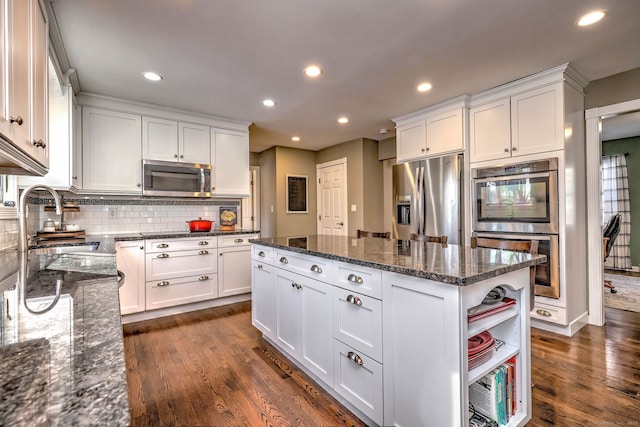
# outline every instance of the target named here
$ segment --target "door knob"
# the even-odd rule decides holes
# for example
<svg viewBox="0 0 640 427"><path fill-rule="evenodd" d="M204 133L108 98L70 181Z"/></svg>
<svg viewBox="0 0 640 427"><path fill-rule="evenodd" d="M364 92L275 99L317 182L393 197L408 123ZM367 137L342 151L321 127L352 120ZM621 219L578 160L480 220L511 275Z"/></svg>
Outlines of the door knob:
<svg viewBox="0 0 640 427"><path fill-rule="evenodd" d="M344 225L344 222L341 222L337 223L337 225L342 226Z"/></svg>

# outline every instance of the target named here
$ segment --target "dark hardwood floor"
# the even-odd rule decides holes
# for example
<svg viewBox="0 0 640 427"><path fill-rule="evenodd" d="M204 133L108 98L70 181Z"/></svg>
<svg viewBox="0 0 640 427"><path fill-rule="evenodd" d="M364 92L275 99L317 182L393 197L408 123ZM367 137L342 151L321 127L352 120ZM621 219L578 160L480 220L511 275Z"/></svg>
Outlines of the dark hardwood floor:
<svg viewBox="0 0 640 427"><path fill-rule="evenodd" d="M123 326L132 426L360 426L364 424L301 372L287 362L285 358L262 340L259 332L251 326L250 302L227 306ZM640 426L640 314L606 308L606 327L587 326L570 338L532 329L533 417L528 426Z"/></svg>

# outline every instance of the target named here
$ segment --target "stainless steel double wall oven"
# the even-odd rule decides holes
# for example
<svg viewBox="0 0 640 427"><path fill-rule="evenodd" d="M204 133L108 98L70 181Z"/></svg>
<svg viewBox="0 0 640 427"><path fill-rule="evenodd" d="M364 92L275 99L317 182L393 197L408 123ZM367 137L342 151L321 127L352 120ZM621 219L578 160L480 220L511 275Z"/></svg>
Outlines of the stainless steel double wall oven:
<svg viewBox="0 0 640 427"><path fill-rule="evenodd" d="M537 240L539 244L538 253L548 256L546 263L536 266L535 294L553 298L559 298L559 227L558 162L557 157L543 160L500 166L472 169L473 187L473 227L475 235L489 238L519 240Z"/></svg>

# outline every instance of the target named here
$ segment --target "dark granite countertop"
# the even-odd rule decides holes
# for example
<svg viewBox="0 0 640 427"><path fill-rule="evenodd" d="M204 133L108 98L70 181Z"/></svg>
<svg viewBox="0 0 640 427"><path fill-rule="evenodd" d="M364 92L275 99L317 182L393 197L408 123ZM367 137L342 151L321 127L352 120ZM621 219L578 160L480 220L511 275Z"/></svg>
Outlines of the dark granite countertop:
<svg viewBox="0 0 640 427"><path fill-rule="evenodd" d="M180 230L172 231L168 230L125 233L109 233L93 235L88 235L83 238L71 240L41 240L28 246L31 249L56 247L63 246L78 246L79 250L86 246L97 245L97 251L104 253L115 253L115 242L122 241L128 241L150 239L183 238L196 237L211 237L228 235L249 234L254 234L259 233L259 230L237 228L235 231L223 231L215 228L208 232L190 232L187 230Z"/></svg>
<svg viewBox="0 0 640 427"><path fill-rule="evenodd" d="M464 246L403 240L372 238L357 238L353 236L310 235L305 237L284 237L252 239L252 243L369 267L461 286L470 284L544 262L545 256L481 248L474 249Z"/></svg>
<svg viewBox="0 0 640 427"><path fill-rule="evenodd" d="M124 353L115 259L114 254L84 251L52 255L35 255L23 256L16 250L0 252L0 302L2 314L0 324L0 425L23 426L46 425L95 425L124 426L130 423Z"/></svg>

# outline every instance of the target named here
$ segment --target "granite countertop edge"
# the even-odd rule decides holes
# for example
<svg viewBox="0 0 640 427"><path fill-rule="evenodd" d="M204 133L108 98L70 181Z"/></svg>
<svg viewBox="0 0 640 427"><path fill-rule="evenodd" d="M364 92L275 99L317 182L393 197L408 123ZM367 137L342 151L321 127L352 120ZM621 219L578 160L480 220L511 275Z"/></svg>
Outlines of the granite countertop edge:
<svg viewBox="0 0 640 427"><path fill-rule="evenodd" d="M321 257L327 259L334 260L376 269L440 282L460 286L465 286L508 273L514 271L540 264L546 261L546 256L539 255L532 259L524 261L511 265L507 265L503 264L493 269L480 273L464 277L442 274L399 266L370 261L357 258L343 256L301 248L283 245L276 243L262 241L258 239L250 239L250 243L286 250L303 254Z"/></svg>

